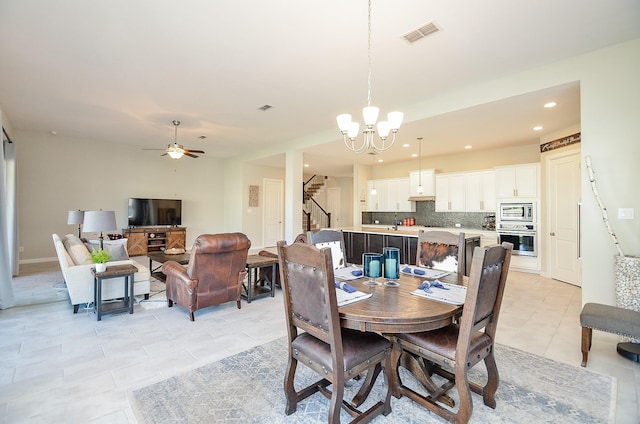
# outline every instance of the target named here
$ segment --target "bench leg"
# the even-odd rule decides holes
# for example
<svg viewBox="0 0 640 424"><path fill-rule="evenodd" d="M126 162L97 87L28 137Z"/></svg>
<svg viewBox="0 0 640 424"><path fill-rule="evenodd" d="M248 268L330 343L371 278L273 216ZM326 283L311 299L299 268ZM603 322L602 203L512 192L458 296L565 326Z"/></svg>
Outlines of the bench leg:
<svg viewBox="0 0 640 424"><path fill-rule="evenodd" d="M592 329L587 327L582 327L582 339L581 343L582 359L581 366L585 368L587 363L588 357L588 353L591 347L592 337Z"/></svg>

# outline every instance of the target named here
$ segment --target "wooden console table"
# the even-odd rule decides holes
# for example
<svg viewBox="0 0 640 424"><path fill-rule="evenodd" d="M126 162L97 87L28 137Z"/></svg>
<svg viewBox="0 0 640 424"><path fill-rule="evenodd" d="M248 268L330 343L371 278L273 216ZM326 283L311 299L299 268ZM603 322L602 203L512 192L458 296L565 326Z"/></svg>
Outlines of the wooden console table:
<svg viewBox="0 0 640 424"><path fill-rule="evenodd" d="M151 253L162 253L164 250L174 248L185 249L186 239L186 227L137 227L131 228L123 229L123 237L127 238L127 251L130 256L146 256Z"/></svg>

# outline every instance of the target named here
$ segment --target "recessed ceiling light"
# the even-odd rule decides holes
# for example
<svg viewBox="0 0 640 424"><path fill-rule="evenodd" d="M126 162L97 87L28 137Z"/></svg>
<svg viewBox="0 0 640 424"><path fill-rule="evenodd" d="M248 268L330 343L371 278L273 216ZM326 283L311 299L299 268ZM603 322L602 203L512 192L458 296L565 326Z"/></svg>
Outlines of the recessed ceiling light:
<svg viewBox="0 0 640 424"><path fill-rule="evenodd" d="M467 149L471 149L473 147L471 145L467 145L463 148Z"/></svg>
<svg viewBox="0 0 640 424"><path fill-rule="evenodd" d="M545 103L544 106L546 108L551 108L556 106L557 104L557 103L552 101L552 102Z"/></svg>
<svg viewBox="0 0 640 424"><path fill-rule="evenodd" d="M309 164L304 164L304 167L309 167Z"/></svg>
<svg viewBox="0 0 640 424"><path fill-rule="evenodd" d="M57 132L55 130L51 130L50 133L52 135L57 135Z"/></svg>
<svg viewBox="0 0 640 424"><path fill-rule="evenodd" d="M378 159L378 162L381 163L385 160L382 159Z"/></svg>
<svg viewBox="0 0 640 424"><path fill-rule="evenodd" d="M534 132L535 131L539 131L543 129L543 126L538 126L540 125L533 127Z"/></svg>
<svg viewBox="0 0 640 424"><path fill-rule="evenodd" d="M406 143L405 144L404 143L402 147L406 147L404 148L409 147L410 147L410 144Z"/></svg>
<svg viewBox="0 0 640 424"><path fill-rule="evenodd" d="M418 156L415 152L414 154L411 155L411 157L415 157L414 158Z"/></svg>

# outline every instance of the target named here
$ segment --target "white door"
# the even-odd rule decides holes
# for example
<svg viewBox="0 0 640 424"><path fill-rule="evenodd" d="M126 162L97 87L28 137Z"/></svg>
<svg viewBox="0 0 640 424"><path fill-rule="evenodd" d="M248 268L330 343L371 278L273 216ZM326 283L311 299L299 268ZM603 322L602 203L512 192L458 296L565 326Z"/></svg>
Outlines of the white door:
<svg viewBox="0 0 640 424"><path fill-rule="evenodd" d="M550 252L549 251L550 277L562 281L581 287L581 264L579 258L579 215L578 204L580 200L580 153L575 154L553 157L548 160L549 178L549 232L548 236Z"/></svg>
<svg viewBox="0 0 640 424"><path fill-rule="evenodd" d="M331 214L331 228L339 228L341 225L340 212L341 208L341 204L340 200L341 196L341 191L340 187L332 187L327 189L327 212Z"/></svg>
<svg viewBox="0 0 640 424"><path fill-rule="evenodd" d="M284 239L284 232L283 215L284 211L283 196L283 180L263 179L264 192L263 243L265 247L275 246L277 242Z"/></svg>

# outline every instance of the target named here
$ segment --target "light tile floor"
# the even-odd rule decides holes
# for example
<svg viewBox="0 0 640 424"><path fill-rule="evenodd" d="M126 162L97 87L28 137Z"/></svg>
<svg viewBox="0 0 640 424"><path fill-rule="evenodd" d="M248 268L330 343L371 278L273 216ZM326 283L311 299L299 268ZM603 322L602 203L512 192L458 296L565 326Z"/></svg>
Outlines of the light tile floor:
<svg viewBox="0 0 640 424"><path fill-rule="evenodd" d="M276 297L258 299L249 304L243 301L242 310L237 310L234 302L196 312L196 322L190 322L186 313L181 307L145 309L137 305L134 314L110 315L97 322L92 310L80 309L77 315L73 313L57 262L21 265L21 276L13 279L17 306L0 312L0 417L3 423L137 423L129 401L130 391L286 335L282 298L278 290ZM582 302L579 288L532 274L510 272L498 330L498 342L579 367L581 359L579 315ZM616 353L617 336L595 330L588 369L617 377L617 393L616 424L639 423L640 364L624 359ZM146 265L146 258L136 258Z"/></svg>

